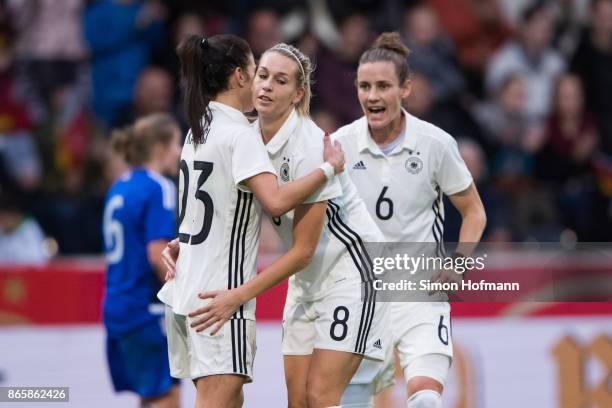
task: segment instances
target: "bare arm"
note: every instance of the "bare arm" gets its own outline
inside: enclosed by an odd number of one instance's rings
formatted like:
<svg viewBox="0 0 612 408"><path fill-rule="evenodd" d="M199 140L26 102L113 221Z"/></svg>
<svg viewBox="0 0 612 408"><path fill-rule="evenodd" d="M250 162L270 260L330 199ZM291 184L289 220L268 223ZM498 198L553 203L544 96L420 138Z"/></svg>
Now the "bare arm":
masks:
<svg viewBox="0 0 612 408"><path fill-rule="evenodd" d="M197 319L192 322L191 326L195 327L197 331L201 331L215 324L210 334L215 334L241 304L245 303L303 269L310 263L317 247L325 219L326 203L321 202L301 205L296 208L293 229L293 245L289 250L263 271L254 278L237 288L229 291L215 291L200 295L202 299L209 298L213 299L208 305L193 312L189 316Z"/></svg>
<svg viewBox="0 0 612 408"><path fill-rule="evenodd" d="M327 179L322 169L315 169L309 174L283 186L279 186L275 175L268 173L260 173L246 180L247 187L251 190L266 212L273 217L281 216L301 203L326 183ZM327 134L324 138L324 160L332 165L335 174L343 171L344 165L344 155L342 151L340 143L336 142L332 145L330 138Z"/></svg>
<svg viewBox="0 0 612 408"><path fill-rule="evenodd" d="M459 242L463 244L457 251L464 255L469 255L473 252L476 243L480 241L483 232L486 225L486 214L480 196L473 182L466 190L449 196L449 198L454 207L460 212L462 219L459 238Z"/></svg>
<svg viewBox="0 0 612 408"><path fill-rule="evenodd" d="M486 216L484 208L477 190L473 182L466 190L449 196L449 198L454 207L460 212L462 218L462 222L460 230L459 242L455 251L462 256L471 256L480 240L486 224ZM460 282L462 278L461 274L456 272L452 269L444 269L434 274L432 278L433 282ZM429 294L434 293L431 290Z"/></svg>

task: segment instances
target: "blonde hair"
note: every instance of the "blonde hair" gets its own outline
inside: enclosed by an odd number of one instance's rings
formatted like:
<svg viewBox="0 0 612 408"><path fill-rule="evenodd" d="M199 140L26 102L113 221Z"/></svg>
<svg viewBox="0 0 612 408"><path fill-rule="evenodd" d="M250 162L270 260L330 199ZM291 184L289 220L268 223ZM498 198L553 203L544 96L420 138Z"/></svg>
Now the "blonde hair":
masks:
<svg viewBox="0 0 612 408"><path fill-rule="evenodd" d="M263 53L275 52L287 57L295 61L298 67L297 74L297 78L298 87L302 87L304 91L304 96L296 105L296 111L301 116L309 116L310 110L309 112L311 96L311 74L314 69L309 57L304 54L297 48L291 45L284 43L278 43Z"/></svg>

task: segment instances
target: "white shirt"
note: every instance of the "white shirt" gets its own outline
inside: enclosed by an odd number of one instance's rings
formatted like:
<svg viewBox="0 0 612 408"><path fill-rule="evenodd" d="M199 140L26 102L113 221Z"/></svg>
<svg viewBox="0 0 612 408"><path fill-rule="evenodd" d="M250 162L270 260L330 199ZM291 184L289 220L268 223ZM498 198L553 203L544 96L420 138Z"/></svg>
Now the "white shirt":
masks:
<svg viewBox="0 0 612 408"><path fill-rule="evenodd" d="M180 252L176 267L176 277L164 285L157 297L173 308L173 313L185 315L209 302L198 298L199 292L238 287L255 276L261 217L261 206L240 182L262 172L274 172L260 137L250 126L245 116L238 110L217 102L211 102L212 121L204 133L204 142L195 149L189 133L184 145L181 158L181 174L179 186L179 224ZM255 299L240 307L235 316L239 318L255 319Z"/></svg>
<svg viewBox="0 0 612 408"><path fill-rule="evenodd" d="M363 242L379 242L383 240L382 234L374 223L349 176L344 172L330 180L326 185L307 199L304 203L329 202L325 222L314 257L309 265L289 279L288 295L303 301L312 301L323 297L335 282L360 282L368 277L367 262L365 254L365 247L359 244L357 237ZM288 183L308 174L323 162L323 140L324 132L309 118L301 117L294 110L283 125L266 146L267 151L279 177L279 184ZM272 219L272 224L287 247L292 246L294 210L280 217ZM255 121L253 126L259 130L259 122ZM346 237L354 237L354 244ZM349 250L344 243L349 242Z"/></svg>
<svg viewBox="0 0 612 408"><path fill-rule="evenodd" d="M390 155L384 155L369 134L367 119L363 117L339 129L332 137L341 142L345 155L347 169L367 207L388 242L443 242L444 209L442 199L442 193L450 195L460 192L468 188L472 182L472 177L459 154L456 141L448 134L437 127L413 116L402 110L405 117L405 134L403 142Z"/></svg>

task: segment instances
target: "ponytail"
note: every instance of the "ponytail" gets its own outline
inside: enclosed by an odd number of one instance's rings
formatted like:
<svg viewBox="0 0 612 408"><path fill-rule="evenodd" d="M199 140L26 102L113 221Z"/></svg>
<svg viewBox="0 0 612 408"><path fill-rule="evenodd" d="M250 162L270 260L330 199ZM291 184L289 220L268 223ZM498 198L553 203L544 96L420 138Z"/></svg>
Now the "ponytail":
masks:
<svg viewBox="0 0 612 408"><path fill-rule="evenodd" d="M182 85L184 89L185 106L188 122L190 126L194 145L202 144L204 137L204 131L210 124L212 120L212 114L208 104L221 92L227 90L229 86L229 78L236 68L242 68L246 74L252 53L248 44L242 39L233 35L225 34L206 38L193 35L188 37L178 46L177 51L180 60Z"/></svg>

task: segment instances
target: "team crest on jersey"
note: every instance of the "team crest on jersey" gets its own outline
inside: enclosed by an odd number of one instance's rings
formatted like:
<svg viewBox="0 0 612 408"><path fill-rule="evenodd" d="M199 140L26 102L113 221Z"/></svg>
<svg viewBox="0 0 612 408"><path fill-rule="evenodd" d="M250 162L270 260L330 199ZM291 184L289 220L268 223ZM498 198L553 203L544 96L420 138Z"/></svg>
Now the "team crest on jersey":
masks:
<svg viewBox="0 0 612 408"><path fill-rule="evenodd" d="M408 172L412 174L416 174L420 173L423 168L423 161L418 157L413 157L415 156L408 158L405 164L405 167Z"/></svg>
<svg viewBox="0 0 612 408"><path fill-rule="evenodd" d="M290 180L289 169L289 163L290 159L285 157L283 157L283 162L280 168L280 177L282 181L287 182Z"/></svg>

